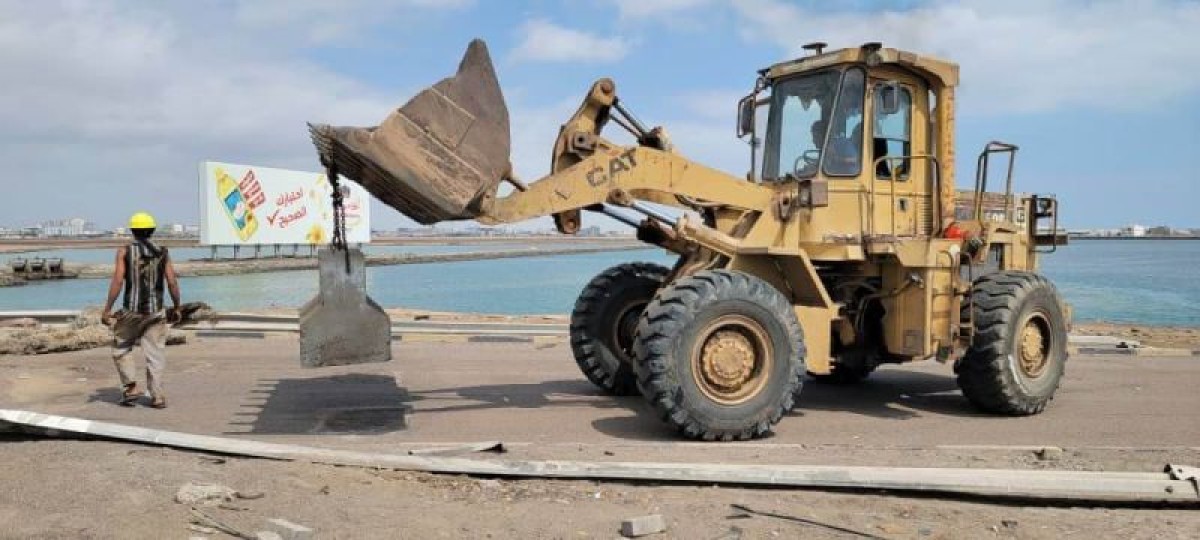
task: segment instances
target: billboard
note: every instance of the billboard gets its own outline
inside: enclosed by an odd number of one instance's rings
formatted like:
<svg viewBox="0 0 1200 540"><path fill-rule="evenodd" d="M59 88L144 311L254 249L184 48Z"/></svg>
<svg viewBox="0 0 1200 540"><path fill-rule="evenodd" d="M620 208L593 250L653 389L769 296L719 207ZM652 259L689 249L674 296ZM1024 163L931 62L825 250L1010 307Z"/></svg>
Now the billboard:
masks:
<svg viewBox="0 0 1200 540"><path fill-rule="evenodd" d="M205 162L200 164L200 244L209 245L328 244L333 232L332 189L325 174L216 162ZM339 181L344 197L347 243L368 243L370 239L369 210L369 195L362 187L342 177Z"/></svg>

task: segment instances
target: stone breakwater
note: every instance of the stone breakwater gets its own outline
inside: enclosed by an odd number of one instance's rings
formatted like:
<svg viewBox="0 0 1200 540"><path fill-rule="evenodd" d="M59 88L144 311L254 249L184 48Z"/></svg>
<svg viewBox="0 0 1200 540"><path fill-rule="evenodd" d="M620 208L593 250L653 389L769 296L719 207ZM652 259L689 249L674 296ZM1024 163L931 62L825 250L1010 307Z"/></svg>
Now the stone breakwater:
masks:
<svg viewBox="0 0 1200 540"><path fill-rule="evenodd" d="M645 249L651 246L631 242L621 244L573 248L559 247L428 254L369 255L366 259L368 266L378 266L439 263L497 259L578 254ZM180 277L230 275L310 269L315 269L317 264L316 257L302 258L267 258L211 261L205 260L177 261L175 265L177 273ZM68 262L68 267L80 278L110 278L113 268L113 264L97 264L73 266Z"/></svg>

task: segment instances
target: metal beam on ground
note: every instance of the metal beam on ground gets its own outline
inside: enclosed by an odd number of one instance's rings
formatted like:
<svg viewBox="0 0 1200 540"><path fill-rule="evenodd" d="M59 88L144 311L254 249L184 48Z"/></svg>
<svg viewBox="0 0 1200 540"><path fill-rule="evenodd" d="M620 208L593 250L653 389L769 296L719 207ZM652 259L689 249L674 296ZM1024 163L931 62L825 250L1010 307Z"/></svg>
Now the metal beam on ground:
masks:
<svg viewBox="0 0 1200 540"><path fill-rule="evenodd" d="M493 460L354 452L182 433L24 411L0 409L0 428L33 429L53 437L67 433L211 452L274 459L440 473L505 477L669 482L758 486L886 490L957 495L1118 503L1200 503L1200 491L1195 467L1170 466L1160 473L891 467L779 465L746 465L711 463L683 463Z"/></svg>

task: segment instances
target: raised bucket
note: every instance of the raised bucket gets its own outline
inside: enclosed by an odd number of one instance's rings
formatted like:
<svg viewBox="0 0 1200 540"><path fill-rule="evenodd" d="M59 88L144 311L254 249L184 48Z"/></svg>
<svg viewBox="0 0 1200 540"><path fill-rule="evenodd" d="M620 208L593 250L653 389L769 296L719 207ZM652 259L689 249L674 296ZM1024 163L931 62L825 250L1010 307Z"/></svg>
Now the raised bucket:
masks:
<svg viewBox="0 0 1200 540"><path fill-rule="evenodd" d="M479 201L486 194L494 194L499 183L510 170L510 138L508 112L485 42L477 39L470 43L455 75L424 90L387 116L379 126L369 128L310 125L310 133L324 165L334 167L338 173L357 182L381 201L420 223L429 224L449 220L475 218L479 213Z"/></svg>

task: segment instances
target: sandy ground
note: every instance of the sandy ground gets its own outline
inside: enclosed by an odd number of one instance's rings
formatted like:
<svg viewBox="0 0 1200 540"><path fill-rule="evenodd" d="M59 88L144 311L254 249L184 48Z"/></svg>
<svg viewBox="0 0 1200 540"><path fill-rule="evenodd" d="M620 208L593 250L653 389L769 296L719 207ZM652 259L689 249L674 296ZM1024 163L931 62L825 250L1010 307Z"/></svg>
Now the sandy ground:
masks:
<svg viewBox="0 0 1200 540"><path fill-rule="evenodd" d="M108 442L12 440L0 443L9 472L0 481L0 522L6 523L1 538L229 538L221 534L200 534L189 530L189 508L172 500L177 488L186 482L218 483L238 490L264 493L264 498L233 503L242 510L203 508L207 514L248 533L264 529L268 518L282 518L316 529L316 538L491 538L552 539L617 538L621 520L654 513L665 516L668 531L648 538L709 539L806 538L854 538L845 532L768 517L738 517L731 503L857 530L882 538L1045 538L1193 538L1200 525L1200 510L1049 507L866 494L805 491L528 480L512 481L301 464L215 456Z"/></svg>
<svg viewBox="0 0 1200 540"><path fill-rule="evenodd" d="M683 442L666 430L640 398L605 397L580 376L564 343L479 343L397 342L392 363L308 370L298 367L295 338L203 339L170 350L169 410L119 407L112 365L104 349L36 356L0 356L0 407L26 409L179 431L375 452L400 452L416 447L486 440L504 441L512 459L551 459L974 467L989 468L1156 471L1166 463L1200 464L1200 365L1189 357L1074 357L1057 399L1044 414L1027 418L998 418L975 413L956 390L947 367L931 362L884 368L861 386L841 387L807 384L797 410L782 421L773 437L751 443L713 444ZM734 503L859 530L885 538L1193 538L1200 525L1200 510L1050 507L1029 503L908 497L891 494L528 480L495 480L229 458L108 442L10 438L0 441L6 467L0 485L0 538L187 538L188 509L171 499L183 482L217 482L240 490L265 492L265 498L235 503L246 510L209 509L214 516L252 532L278 516L316 529L323 538L615 538L621 519L663 513L670 527L660 538L851 538L845 533L767 517L731 518ZM1064 448L1061 459L1040 460L1034 451L1046 445Z"/></svg>
<svg viewBox="0 0 1200 540"><path fill-rule="evenodd" d="M5 328L6 323L0 320L0 353L24 353L41 351L56 352L101 346L107 343L107 339L101 335L104 328L86 324L76 329L32 331L24 328ZM1111 336L1140 342L1142 346L1200 351L1200 327L1173 327L1108 323L1076 323L1073 329L1073 334ZM497 322L543 324L569 324L569 315L563 314L529 315L512 315L440 311L400 308L386 308L393 321L473 322ZM295 315L295 309L265 309L255 313ZM96 311L95 305L84 310ZM34 340L29 339L32 333L38 335Z"/></svg>

